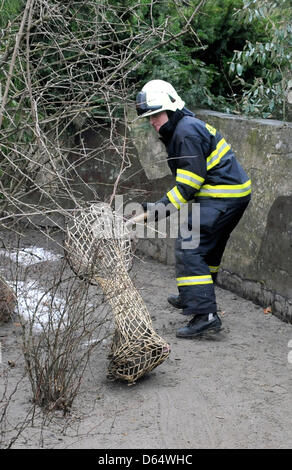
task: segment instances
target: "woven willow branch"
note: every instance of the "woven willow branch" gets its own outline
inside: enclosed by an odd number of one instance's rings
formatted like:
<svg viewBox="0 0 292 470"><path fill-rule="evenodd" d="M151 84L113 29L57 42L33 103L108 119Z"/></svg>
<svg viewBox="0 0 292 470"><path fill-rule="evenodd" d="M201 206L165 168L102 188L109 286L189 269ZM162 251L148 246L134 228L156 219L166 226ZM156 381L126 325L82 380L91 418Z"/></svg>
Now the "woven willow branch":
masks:
<svg viewBox="0 0 292 470"><path fill-rule="evenodd" d="M121 379L133 384L141 377L162 363L170 355L170 347L153 329L151 317L141 296L133 284L128 272L132 262L132 257L130 241L123 220L112 211L108 205L99 202L85 209L76 210L67 226L67 235L65 245L66 255L70 265L75 273L80 277L100 286L114 314L115 329L109 357L108 377L112 379Z"/></svg>

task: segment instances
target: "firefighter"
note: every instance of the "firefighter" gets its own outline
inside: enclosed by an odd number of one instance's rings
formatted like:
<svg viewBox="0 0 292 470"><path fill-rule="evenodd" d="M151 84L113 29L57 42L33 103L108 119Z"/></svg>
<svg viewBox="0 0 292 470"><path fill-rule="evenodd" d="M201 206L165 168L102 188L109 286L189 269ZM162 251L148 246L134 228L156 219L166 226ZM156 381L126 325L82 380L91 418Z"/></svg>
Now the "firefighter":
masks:
<svg viewBox="0 0 292 470"><path fill-rule="evenodd" d="M176 337L191 338L211 332L219 332L222 326L222 321L218 315L214 285L226 244L232 231L238 223L247 207L251 197L251 182L228 143L217 129L195 117L194 113L187 109L184 102L170 83L162 80L150 80L136 96L136 108L138 117L147 117L166 147L168 164L175 179L175 186L171 189L156 203L142 203L143 207L148 216L155 214L157 221L158 207L167 206L167 215L180 209L182 205L193 201L199 204L199 224L200 236L198 245L191 248L184 242L189 241L180 233L175 244L176 276L178 295L173 295L168 298L169 303L180 310L183 315L190 316L190 321L176 332ZM188 226L192 228L193 220L189 215Z"/></svg>

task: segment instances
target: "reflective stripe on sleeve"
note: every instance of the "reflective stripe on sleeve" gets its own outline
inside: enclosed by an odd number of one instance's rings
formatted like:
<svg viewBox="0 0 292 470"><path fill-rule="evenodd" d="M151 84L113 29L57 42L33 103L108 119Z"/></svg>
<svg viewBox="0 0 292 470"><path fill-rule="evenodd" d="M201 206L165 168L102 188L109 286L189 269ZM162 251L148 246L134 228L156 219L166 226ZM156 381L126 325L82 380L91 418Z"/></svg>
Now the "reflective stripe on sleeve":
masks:
<svg viewBox="0 0 292 470"><path fill-rule="evenodd" d="M172 204L179 210L181 206L181 204L187 203L187 201L181 194L176 185L172 190L167 193L167 196Z"/></svg>
<svg viewBox="0 0 292 470"><path fill-rule="evenodd" d="M223 137L218 143L215 150L207 157L207 171L214 167L228 151L231 148L227 143Z"/></svg>
<svg viewBox="0 0 292 470"><path fill-rule="evenodd" d="M209 266L209 269L211 273L217 273L219 270L219 266Z"/></svg>
<svg viewBox="0 0 292 470"><path fill-rule="evenodd" d="M180 277L176 279L178 287L183 286L197 285L208 284L212 284L213 282L211 275L202 275L200 276L194 276Z"/></svg>
<svg viewBox="0 0 292 470"><path fill-rule="evenodd" d="M185 184L192 187L196 189L200 189L201 186L204 181L204 178L194 173L187 170L179 169L177 169L177 173L176 180L177 182Z"/></svg>
<svg viewBox="0 0 292 470"><path fill-rule="evenodd" d="M216 129L212 126L207 123L206 122L206 127L210 133L214 136L216 135Z"/></svg>

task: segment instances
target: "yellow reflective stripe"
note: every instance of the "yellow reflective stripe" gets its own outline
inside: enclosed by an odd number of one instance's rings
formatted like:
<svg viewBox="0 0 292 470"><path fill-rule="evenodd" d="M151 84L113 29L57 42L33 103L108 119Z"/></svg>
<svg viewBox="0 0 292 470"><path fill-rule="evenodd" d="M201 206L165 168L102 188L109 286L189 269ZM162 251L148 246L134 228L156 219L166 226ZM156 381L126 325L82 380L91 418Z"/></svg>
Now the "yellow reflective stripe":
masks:
<svg viewBox="0 0 292 470"><path fill-rule="evenodd" d="M172 204L179 210L182 203L187 203L187 200L183 198L176 185L172 190L167 193L167 196Z"/></svg>
<svg viewBox="0 0 292 470"><path fill-rule="evenodd" d="M236 185L229 185L225 184L221 185L204 185L203 187L207 189L217 188L220 189L236 189L234 190L245 188L250 186L251 184L251 180L249 180L244 183Z"/></svg>
<svg viewBox="0 0 292 470"><path fill-rule="evenodd" d="M180 209L180 204L176 202L176 201L173 196L171 191L167 193L167 196L172 204L178 209Z"/></svg>
<svg viewBox="0 0 292 470"><path fill-rule="evenodd" d="M219 267L221 266L209 266L209 269L211 273L217 273L219 271Z"/></svg>
<svg viewBox="0 0 292 470"><path fill-rule="evenodd" d="M207 157L207 170L209 170L215 166L228 151L231 148L227 143L224 138L222 138L217 145L215 150Z"/></svg>
<svg viewBox="0 0 292 470"><path fill-rule="evenodd" d="M180 177L176 177L176 180L178 183L182 183L192 187L196 189L200 189L201 185L198 184Z"/></svg>
<svg viewBox="0 0 292 470"><path fill-rule="evenodd" d="M212 126L208 124L206 124L206 127L211 134L215 136L216 134L216 129Z"/></svg>
<svg viewBox="0 0 292 470"><path fill-rule="evenodd" d="M211 275L203 275L199 276L194 276L180 277L176 279L177 283L177 286L183 286L196 285L209 284L213 283L213 281Z"/></svg>
<svg viewBox="0 0 292 470"><path fill-rule="evenodd" d="M178 172L184 175L192 177L200 181L201 182L205 181L204 180L204 178L200 176L195 173L188 170L181 169L177 169L177 174Z"/></svg>
<svg viewBox="0 0 292 470"><path fill-rule="evenodd" d="M176 181L190 186L196 189L200 189L201 186L204 181L204 178L190 171L181 169L177 169L177 172Z"/></svg>
<svg viewBox="0 0 292 470"><path fill-rule="evenodd" d="M212 197L216 198L229 197L235 197L237 198L246 196L251 193L251 189L241 193L219 193L219 192L215 194L216 193L211 194L203 191L197 194L197 196L202 197Z"/></svg>
<svg viewBox="0 0 292 470"><path fill-rule="evenodd" d="M197 196L218 197L243 197L251 193L251 180L249 180L243 184L237 185L203 185L200 190L197 194Z"/></svg>

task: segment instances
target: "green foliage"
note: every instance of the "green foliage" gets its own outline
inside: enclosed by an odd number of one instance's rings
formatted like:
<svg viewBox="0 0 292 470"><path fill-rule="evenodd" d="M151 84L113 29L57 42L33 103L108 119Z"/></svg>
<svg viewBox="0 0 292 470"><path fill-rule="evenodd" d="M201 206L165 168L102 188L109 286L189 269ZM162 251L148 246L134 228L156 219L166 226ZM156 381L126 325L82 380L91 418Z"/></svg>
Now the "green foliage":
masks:
<svg viewBox="0 0 292 470"><path fill-rule="evenodd" d="M138 67L133 78L142 85L150 79L159 78L171 81L190 106L203 106L227 112L234 112L264 117L269 117L285 119L285 91L291 69L292 14L290 0L270 2L269 0L212 0L205 3L199 14L194 17L192 24L193 35L186 34L170 45L156 51ZM163 14L169 14L174 34L181 26L181 19L188 9L194 9L199 2L191 0L180 7L181 17L178 9L170 11L164 6ZM159 22L159 14L153 10L152 19ZM197 40L194 42L194 34Z"/></svg>
<svg viewBox="0 0 292 470"><path fill-rule="evenodd" d="M234 56L230 64L230 74L235 77L234 83L241 85L241 96L240 103L242 111L247 114L256 115L266 118L273 117L286 119L285 96L285 91L292 73L292 26L291 22L292 14L292 8L290 0L283 0L271 2L264 0L244 0L244 7L237 15L239 19L247 24L257 21L264 26L265 33L261 39L255 42L251 39L247 40L243 48L234 52Z"/></svg>
<svg viewBox="0 0 292 470"><path fill-rule="evenodd" d="M183 95L189 106L205 106L224 111L240 111L238 104L234 98L241 90L241 86L235 84L231 85L229 75L229 65L233 58L234 50L243 48L247 40L258 41L266 34L264 25L257 21L247 24L243 21L237 21L234 15L236 11L241 9L244 4L243 0L212 0L205 3L199 14L194 17L191 25L193 33L184 35L170 45L156 51L136 70L135 79L143 83L154 78L159 78L171 81L178 90ZM183 16L189 9L193 10L199 2L195 0L190 0L187 6L182 6L178 9L169 11L170 21L175 31L179 30ZM155 11L151 14L155 16Z"/></svg>
<svg viewBox="0 0 292 470"><path fill-rule="evenodd" d="M24 2L21 0L1 0L0 3L0 26L1 28L5 28L9 22L11 22L15 16L19 15L21 12L23 8Z"/></svg>

